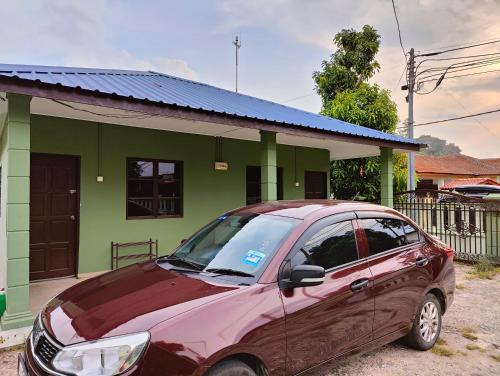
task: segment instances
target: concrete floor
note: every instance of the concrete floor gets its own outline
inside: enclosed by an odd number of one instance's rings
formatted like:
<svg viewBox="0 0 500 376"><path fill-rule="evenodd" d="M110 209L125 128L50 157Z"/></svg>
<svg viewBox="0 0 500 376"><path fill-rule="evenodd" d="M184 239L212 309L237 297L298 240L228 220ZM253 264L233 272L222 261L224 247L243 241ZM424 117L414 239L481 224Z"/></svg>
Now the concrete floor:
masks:
<svg viewBox="0 0 500 376"><path fill-rule="evenodd" d="M35 282L31 282L29 287L30 291L30 309L35 317L45 305L47 303L54 297L66 289L78 283L103 273L104 272L98 272L96 273L88 273L80 275L78 278L74 277L49 280Z"/></svg>

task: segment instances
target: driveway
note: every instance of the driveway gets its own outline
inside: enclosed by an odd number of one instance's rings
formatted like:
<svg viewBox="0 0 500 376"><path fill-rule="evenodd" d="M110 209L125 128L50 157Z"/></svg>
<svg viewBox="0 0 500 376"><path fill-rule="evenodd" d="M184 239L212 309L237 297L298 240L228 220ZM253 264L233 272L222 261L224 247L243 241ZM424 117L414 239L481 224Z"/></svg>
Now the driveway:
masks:
<svg viewBox="0 0 500 376"><path fill-rule="evenodd" d="M421 352L409 349L398 343L391 344L369 353L348 358L340 362L325 365L308 374L308 376L336 376L367 375L376 376L399 375L500 375L500 272L492 279L479 279L470 274L472 267L456 263L457 286L455 302L444 317L440 344L433 351ZM0 353L0 368L2 376L16 375L17 351Z"/></svg>

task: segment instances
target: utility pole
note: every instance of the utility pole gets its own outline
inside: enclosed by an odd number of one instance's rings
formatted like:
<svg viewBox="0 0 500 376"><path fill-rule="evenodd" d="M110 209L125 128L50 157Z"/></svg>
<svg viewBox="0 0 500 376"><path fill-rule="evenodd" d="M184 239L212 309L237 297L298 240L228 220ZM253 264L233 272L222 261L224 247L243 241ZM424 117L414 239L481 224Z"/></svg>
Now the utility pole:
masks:
<svg viewBox="0 0 500 376"><path fill-rule="evenodd" d="M234 41L233 42L234 46L235 44L235 60L236 64L235 69L235 91L238 92L238 53L239 49L241 46L241 41L240 41L238 36L236 36Z"/></svg>
<svg viewBox="0 0 500 376"><path fill-rule="evenodd" d="M415 57L414 50L412 47L409 54L408 71L408 83L407 87L408 93L407 99L408 105L408 136L410 139L414 139L414 128L413 105L414 88L415 80ZM408 156L408 168L407 191L415 191L415 171L414 152L409 151Z"/></svg>

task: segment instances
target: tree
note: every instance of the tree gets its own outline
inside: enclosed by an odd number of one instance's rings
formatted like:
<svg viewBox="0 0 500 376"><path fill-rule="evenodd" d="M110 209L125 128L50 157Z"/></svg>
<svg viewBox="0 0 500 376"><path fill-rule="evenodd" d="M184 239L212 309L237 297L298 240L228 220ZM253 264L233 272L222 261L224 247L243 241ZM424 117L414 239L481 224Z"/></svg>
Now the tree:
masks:
<svg viewBox="0 0 500 376"><path fill-rule="evenodd" d="M375 58L380 46L380 37L377 31L371 26L365 25L360 33L352 29L340 31L333 39L337 49L330 57L330 61L323 61L322 70L313 73L313 77L316 84L316 90L321 97L323 103L321 114L355 124L387 132L394 133L398 122L397 107L390 97L390 92L366 81L370 78L379 70L380 66ZM331 189L336 199L351 199L355 197L362 197L368 200L377 200L380 196L380 157L372 157L341 161L333 161L331 165ZM395 155L394 162L394 188L397 192L406 188L406 155Z"/></svg>
<svg viewBox="0 0 500 376"><path fill-rule="evenodd" d="M428 135L423 135L419 137L418 136L417 140L423 142L429 146L423 150L424 154L432 156L455 155L461 153L461 149L456 144L452 143L448 143L446 140L435 137Z"/></svg>
<svg viewBox="0 0 500 376"><path fill-rule="evenodd" d="M330 57L329 61L324 60L322 63L322 71L317 71L313 73L313 78L316 84L316 90L323 100L323 107L327 106L331 100L333 100L338 93L343 91L356 88L362 82L367 80L371 77L380 69L380 65L375 59L375 55L378 53L380 44L380 37L376 30L371 26L365 25L361 32L357 32L353 29L344 29L335 35L333 41L338 48Z"/></svg>

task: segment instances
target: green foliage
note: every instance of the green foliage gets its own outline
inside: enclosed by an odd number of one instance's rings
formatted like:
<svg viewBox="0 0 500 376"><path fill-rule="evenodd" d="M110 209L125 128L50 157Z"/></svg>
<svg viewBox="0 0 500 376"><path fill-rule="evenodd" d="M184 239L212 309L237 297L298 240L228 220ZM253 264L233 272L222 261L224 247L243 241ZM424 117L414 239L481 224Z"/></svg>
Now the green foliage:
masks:
<svg viewBox="0 0 500 376"><path fill-rule="evenodd" d="M391 100L389 92L374 85L370 85L366 83L361 83L356 90L348 90L341 92L322 110L322 114L344 121L391 133L395 131L398 120L396 104ZM331 167L331 185L332 191L336 199L363 199L371 201L377 200L380 196L380 174L381 166L379 157L371 157L352 160L338 161L333 161ZM396 154L394 158L394 191L402 191L406 189L406 155Z"/></svg>
<svg viewBox="0 0 500 376"><path fill-rule="evenodd" d="M380 67L379 63L375 60L375 55L378 53L380 45L380 36L376 30L370 25L365 25L360 33L352 29L344 29L337 33L333 40L338 49L330 56L330 60L326 60L322 62L322 70L313 73L313 77L316 84L316 90L323 100L323 105L326 106L329 102L335 98L338 93L350 89L355 89L360 83L369 79Z"/></svg>
<svg viewBox="0 0 500 376"><path fill-rule="evenodd" d="M462 149L453 143L448 143L446 140L435 137L428 135L422 135L417 138L417 140L423 142L429 146L427 148L423 149L423 153L427 155L435 156L452 155L460 154Z"/></svg>
<svg viewBox="0 0 500 376"><path fill-rule="evenodd" d="M323 61L321 71L313 73L317 92L322 97L323 105L321 114L351 123L387 132L394 133L398 122L397 107L390 97L390 92L377 86L365 82L379 70L380 66L375 57L379 50L380 44L380 37L377 31L371 26L365 25L360 33L352 29L340 31L334 38L337 49L331 56L329 61ZM381 169L379 156L341 161L333 161L331 165L331 189L336 199L363 199L372 201L380 199L380 173ZM394 191L402 191L406 189L406 155L394 155Z"/></svg>
<svg viewBox="0 0 500 376"><path fill-rule="evenodd" d="M367 127L393 133L395 131L398 120L396 103L392 101L389 91L384 89L380 89L378 85L371 85L367 83L360 83L356 89L348 89L337 94L335 98L327 103L320 112L324 115Z"/></svg>

